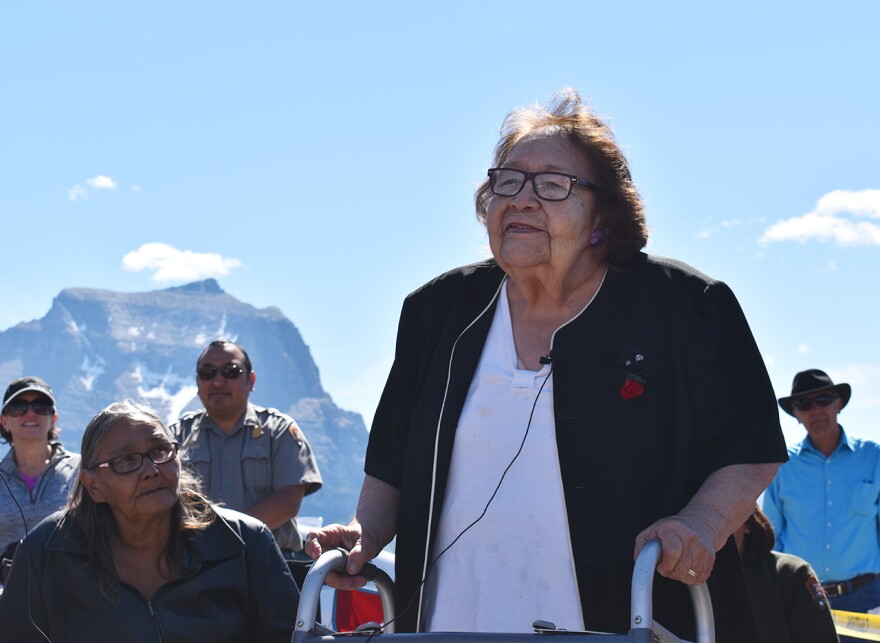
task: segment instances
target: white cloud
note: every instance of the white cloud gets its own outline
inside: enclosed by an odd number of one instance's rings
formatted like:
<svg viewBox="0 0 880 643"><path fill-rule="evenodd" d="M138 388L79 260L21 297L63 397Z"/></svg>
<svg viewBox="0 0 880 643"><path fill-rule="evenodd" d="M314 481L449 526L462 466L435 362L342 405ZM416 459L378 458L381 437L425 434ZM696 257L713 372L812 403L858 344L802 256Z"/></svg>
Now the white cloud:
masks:
<svg viewBox="0 0 880 643"><path fill-rule="evenodd" d="M854 215L877 219L880 219L880 190L867 190L851 191L837 190L824 195L817 203L816 212L825 215L834 215L839 213L848 212Z"/></svg>
<svg viewBox="0 0 880 643"><path fill-rule="evenodd" d="M195 281L208 278L228 275L232 269L241 267L242 263L237 259L224 257L215 253L197 253L187 250L180 250L164 243L146 243L139 248L126 254L122 259L123 268L128 271L139 272L144 270L153 271L152 280L156 282L183 281Z"/></svg>
<svg viewBox="0 0 880 643"><path fill-rule="evenodd" d="M809 352L810 351L810 347L806 344L804 343L800 343L797 347L797 353L800 354L805 354Z"/></svg>
<svg viewBox="0 0 880 643"><path fill-rule="evenodd" d="M110 177L103 175L99 175L85 181L87 184L96 190L105 189L115 190L118 184Z"/></svg>
<svg viewBox="0 0 880 643"><path fill-rule="evenodd" d="M67 196L70 201L75 202L80 200L89 198L90 193L100 190L115 190L118 184L111 177L104 175L98 175L84 181L86 188L80 183L76 184L67 191Z"/></svg>
<svg viewBox="0 0 880 643"><path fill-rule="evenodd" d="M73 202L75 202L81 199L87 199L88 196L85 190L79 183L70 188L67 192L68 199Z"/></svg>
<svg viewBox="0 0 880 643"><path fill-rule="evenodd" d="M880 219L880 190L851 191L837 190L820 197L813 211L800 216L778 221L765 230L758 242L763 245L773 242L786 241L797 241L803 243L810 240L832 241L841 246L875 245L880 247L880 224L869 221L857 220L861 218Z"/></svg>

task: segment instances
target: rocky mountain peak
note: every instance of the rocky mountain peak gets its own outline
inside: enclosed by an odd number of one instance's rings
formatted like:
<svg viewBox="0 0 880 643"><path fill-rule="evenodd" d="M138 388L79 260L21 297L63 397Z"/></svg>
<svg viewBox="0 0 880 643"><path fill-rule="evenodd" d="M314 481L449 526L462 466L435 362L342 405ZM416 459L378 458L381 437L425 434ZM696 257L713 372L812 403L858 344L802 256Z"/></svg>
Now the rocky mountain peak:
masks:
<svg viewBox="0 0 880 643"><path fill-rule="evenodd" d="M202 348L215 338L227 338L239 342L250 354L260 385L250 398L255 404L276 408L293 416L307 435L315 451L326 484L322 490L306 498L301 514L346 522L354 512L361 480L367 433L362 416L338 408L321 385L318 367L296 326L277 307L258 309L224 292L216 280L210 279L177 287L141 293L128 293L82 288L64 288L43 318L15 326L0 333L0 384L25 375L39 375L48 381L57 395L62 440L68 449L78 453L83 429L94 414L113 401L129 398L149 404L170 423L185 411L201 408L195 380L195 363Z"/></svg>

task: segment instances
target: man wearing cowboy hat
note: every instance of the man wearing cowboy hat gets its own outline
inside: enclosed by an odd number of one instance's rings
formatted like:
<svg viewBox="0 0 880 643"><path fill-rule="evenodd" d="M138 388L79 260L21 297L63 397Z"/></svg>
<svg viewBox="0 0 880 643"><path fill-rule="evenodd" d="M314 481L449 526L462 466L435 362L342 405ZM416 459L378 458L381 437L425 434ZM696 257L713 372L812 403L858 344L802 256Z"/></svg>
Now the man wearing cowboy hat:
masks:
<svg viewBox="0 0 880 643"><path fill-rule="evenodd" d="M794 378L791 395L778 400L780 407L804 426L808 435L798 444L789 448L789 461L783 464L765 494L763 507L776 532L776 550L804 557L817 572L833 609L866 612L880 605L880 534L878 530L880 499L880 444L848 435L837 421L837 416L850 400L851 388L847 383L835 384L824 371L811 369L798 373Z"/></svg>

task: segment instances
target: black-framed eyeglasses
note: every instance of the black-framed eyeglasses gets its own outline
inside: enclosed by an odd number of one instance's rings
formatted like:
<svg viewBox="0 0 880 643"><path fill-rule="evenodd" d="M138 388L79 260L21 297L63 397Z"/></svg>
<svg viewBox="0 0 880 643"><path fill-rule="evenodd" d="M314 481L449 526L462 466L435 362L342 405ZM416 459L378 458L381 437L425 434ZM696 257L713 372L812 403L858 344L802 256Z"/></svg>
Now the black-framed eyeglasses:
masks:
<svg viewBox="0 0 880 643"><path fill-rule="evenodd" d="M30 402L21 400L13 400L3 409L2 414L12 417L21 417L25 415L29 408L33 409L34 413L41 416L51 416L56 412L53 404L47 400L35 400Z"/></svg>
<svg viewBox="0 0 880 643"><path fill-rule="evenodd" d="M214 380L218 373L226 380L235 379L244 374L245 370L241 365L233 363L229 363L221 367L210 364L205 364L198 368L197 373L199 379L206 381Z"/></svg>
<svg viewBox="0 0 880 643"><path fill-rule="evenodd" d="M89 469L108 468L116 474L126 474L138 471L142 466L145 458L149 458L153 463L158 465L172 461L177 455L179 446L177 442L171 442L157 446L145 453L128 453L117 456L106 461L95 464Z"/></svg>
<svg viewBox="0 0 880 643"><path fill-rule="evenodd" d="M570 195L572 186L576 184L588 189L597 190L597 185L588 180L574 175L555 172L540 172L536 173L507 168L490 168L488 172L490 188L494 195L510 197L517 195L523 188L527 181L531 180L534 191L539 198L549 201L558 201L565 200Z"/></svg>
<svg viewBox="0 0 880 643"><path fill-rule="evenodd" d="M805 398L800 398L792 400L792 406L799 411L809 411L815 402L819 407L827 407L833 403L838 397L837 395L829 394L824 394L813 397Z"/></svg>

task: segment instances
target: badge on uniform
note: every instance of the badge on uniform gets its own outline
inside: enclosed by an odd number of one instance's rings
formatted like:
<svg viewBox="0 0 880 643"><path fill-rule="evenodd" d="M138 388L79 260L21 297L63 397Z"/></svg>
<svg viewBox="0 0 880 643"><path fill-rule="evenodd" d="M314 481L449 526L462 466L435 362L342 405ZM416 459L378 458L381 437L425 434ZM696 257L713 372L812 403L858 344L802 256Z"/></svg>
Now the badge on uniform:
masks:
<svg viewBox="0 0 880 643"><path fill-rule="evenodd" d="M619 391L620 397L625 400L631 400L641 396L644 392L648 380L647 375L650 370L650 365L651 361L644 352L639 349L635 349L635 353L626 359L624 364L625 368L624 382ZM632 345L628 343L626 349L631 349L636 348Z"/></svg>
<svg viewBox="0 0 880 643"><path fill-rule="evenodd" d="M297 422L292 422L288 429L293 438L296 440L298 446L302 448L302 436L301 431L296 423Z"/></svg>
<svg viewBox="0 0 880 643"><path fill-rule="evenodd" d="M264 431L263 432L263 427L259 425L253 427L252 432L252 437L253 439L257 439L261 437L263 435Z"/></svg>
<svg viewBox="0 0 880 643"><path fill-rule="evenodd" d="M809 595L818 605L823 607L828 603L828 599L820 582L817 577L813 575L809 575L805 581L805 586Z"/></svg>

